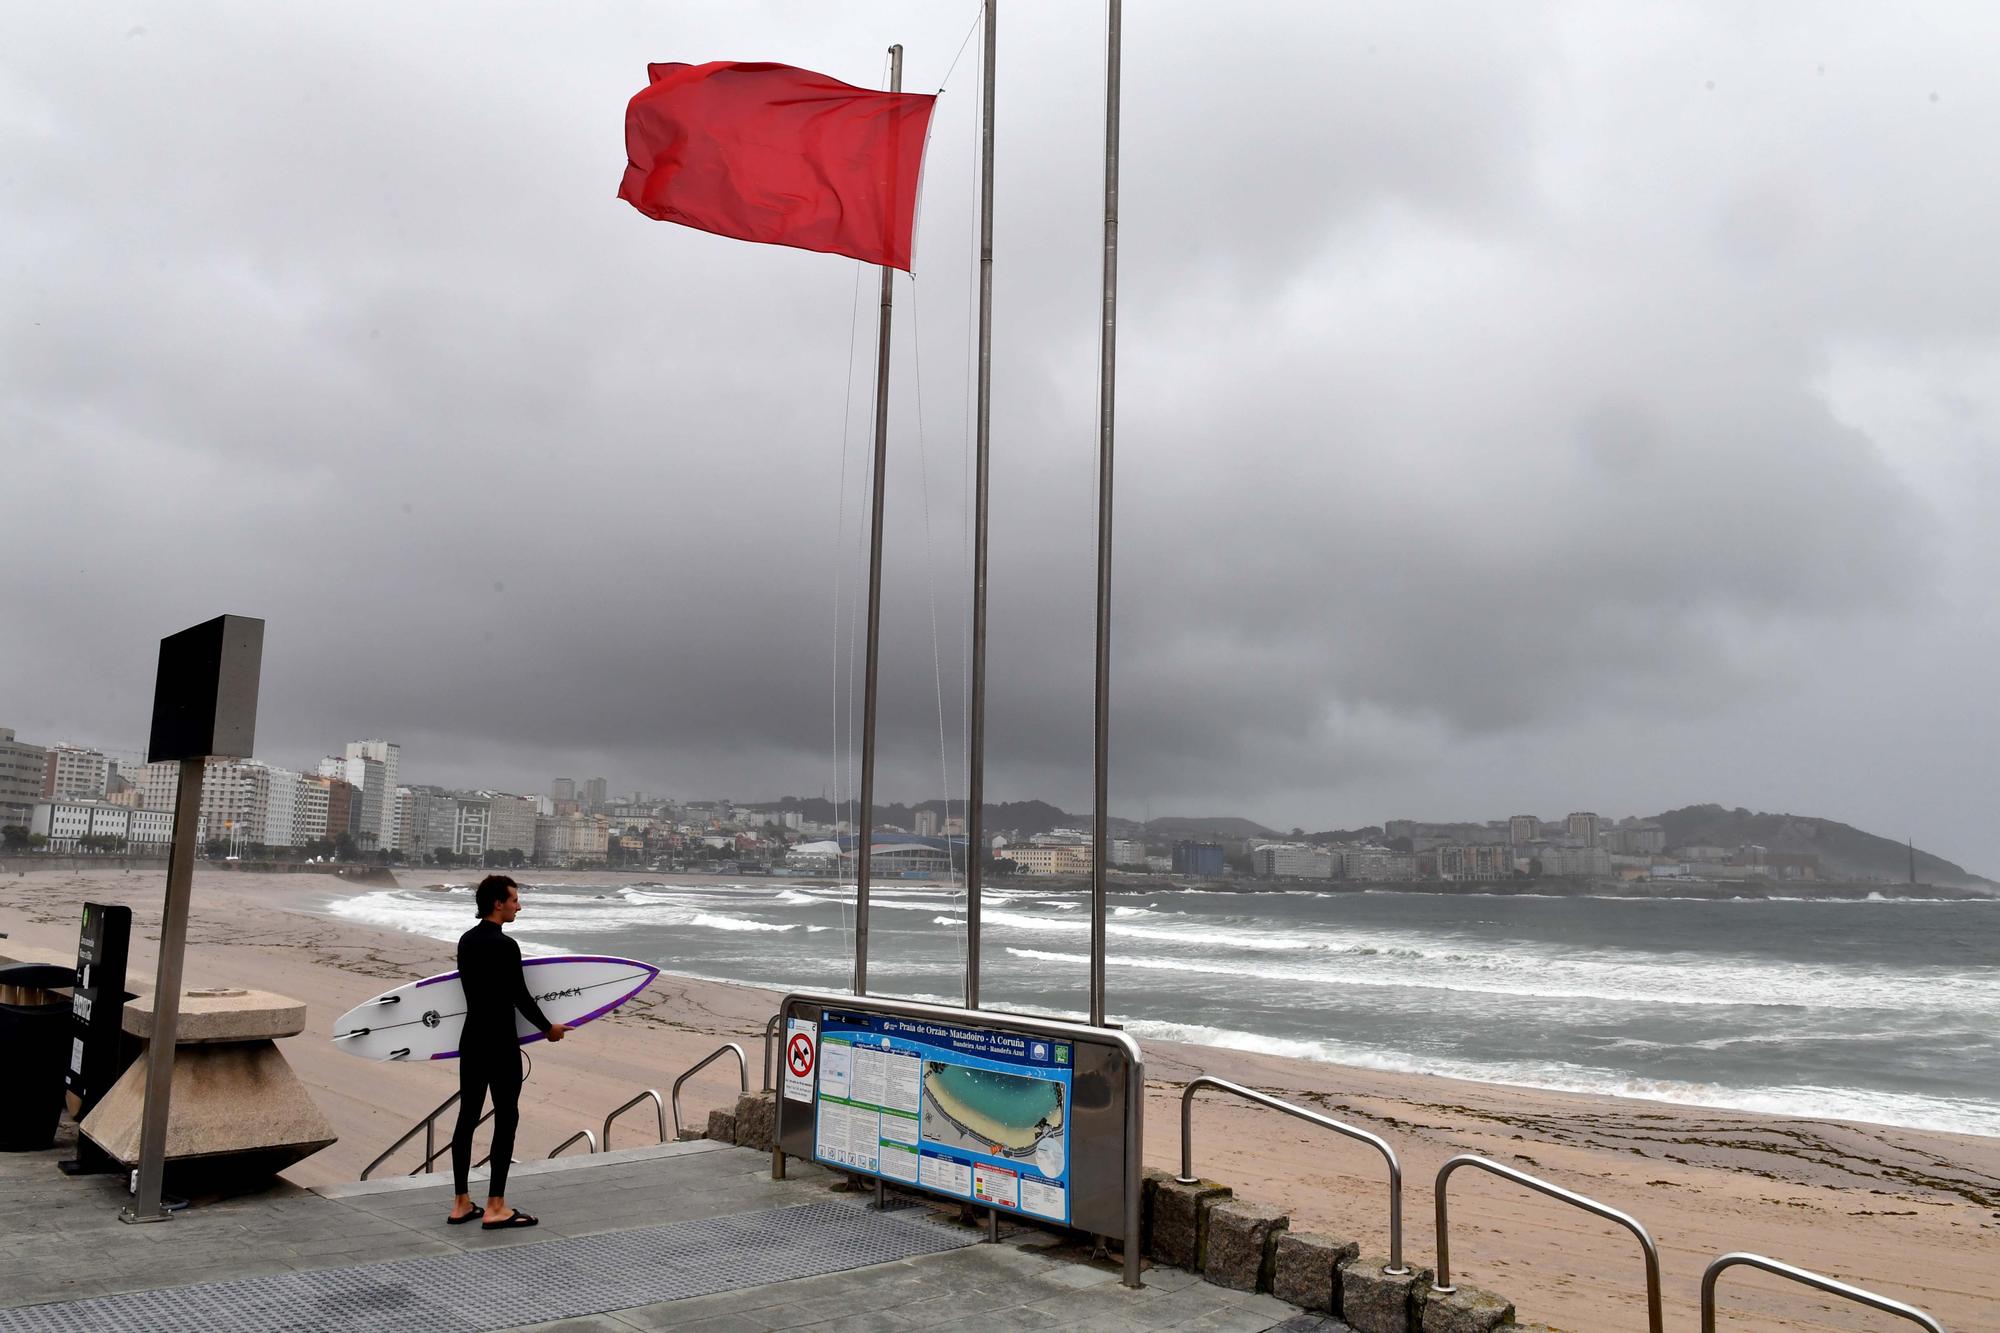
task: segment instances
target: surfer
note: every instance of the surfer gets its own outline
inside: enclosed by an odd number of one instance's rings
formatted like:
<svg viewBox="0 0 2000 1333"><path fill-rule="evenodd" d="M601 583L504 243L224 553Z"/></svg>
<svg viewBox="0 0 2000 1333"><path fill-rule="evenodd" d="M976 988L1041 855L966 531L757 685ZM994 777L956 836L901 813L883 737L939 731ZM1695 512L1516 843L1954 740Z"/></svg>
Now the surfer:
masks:
<svg viewBox="0 0 2000 1333"><path fill-rule="evenodd" d="M459 939L457 962L467 1005L460 1051L460 1104L451 1150L456 1196L448 1221L456 1226L480 1216L483 1230L535 1226L537 1218L508 1207L503 1196L519 1118L518 1103L522 1072L516 1010L551 1041L561 1041L568 1026L549 1022L527 988L519 947L501 928L516 919L520 905L517 881L503 875L488 875L477 887L475 900L480 922ZM470 1200L468 1185L473 1141L489 1091L494 1105L490 1187L483 1213Z"/></svg>

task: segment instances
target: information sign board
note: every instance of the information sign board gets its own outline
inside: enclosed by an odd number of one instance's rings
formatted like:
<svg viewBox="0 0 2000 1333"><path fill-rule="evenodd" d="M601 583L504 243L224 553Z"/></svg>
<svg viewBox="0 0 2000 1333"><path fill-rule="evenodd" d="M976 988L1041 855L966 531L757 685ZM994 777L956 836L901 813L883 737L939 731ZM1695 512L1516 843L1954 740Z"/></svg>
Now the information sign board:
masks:
<svg viewBox="0 0 2000 1333"><path fill-rule="evenodd" d="M1066 1039L927 1019L826 1007L820 1018L817 1046L813 1157L821 1163L877 1176L971 1202L1065 1224L1072 1222L1070 1134L1074 1108L1073 1085L1074 1044Z"/></svg>

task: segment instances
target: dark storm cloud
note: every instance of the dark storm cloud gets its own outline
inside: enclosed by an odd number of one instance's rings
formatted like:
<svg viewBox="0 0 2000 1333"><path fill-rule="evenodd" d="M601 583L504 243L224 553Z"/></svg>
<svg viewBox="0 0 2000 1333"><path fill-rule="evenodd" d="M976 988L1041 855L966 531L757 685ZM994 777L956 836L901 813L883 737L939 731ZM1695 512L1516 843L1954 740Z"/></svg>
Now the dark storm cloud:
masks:
<svg viewBox="0 0 2000 1333"><path fill-rule="evenodd" d="M1963 717L1894 723L1877 686L1895 644L1929 700L1970 696L2000 633L1963 591L1991 581L1997 553L1910 395L1950 401L1964 439L1989 440L1996 400L1995 101L1980 60L1992 19L1973 8L1919 38L1862 9L1686 10L1644 18L1559 5L1253 9L1148 5L1127 13L1114 794L1121 809L1225 809L1317 827L1415 813L1733 798L1737 789L1863 821L1884 809L1959 856L1997 855L1960 770L1924 779L1926 749L1963 743ZM31 737L133 744L143 725L152 638L224 608L270 617L263 751L296 764L363 733L402 739L408 778L540 788L552 772L607 771L618 784L755 796L833 786L859 549L872 283L841 261L651 225L614 200L622 108L651 59L780 58L870 84L886 40L909 44L911 87L935 87L974 16L970 6L503 12L489 7L315 11L245 6L128 20L47 10L0 57L1 232L11 257L0 338L0 415L7 438L0 720ZM1015 6L1003 16L990 756L996 794L1087 801L1102 34L1094 12ZM929 152L916 285L899 284L881 788L908 797L939 787L937 677L956 787L964 614L964 428L974 46L953 75ZM1920 775L1891 791L1818 760L1843 732Z"/></svg>

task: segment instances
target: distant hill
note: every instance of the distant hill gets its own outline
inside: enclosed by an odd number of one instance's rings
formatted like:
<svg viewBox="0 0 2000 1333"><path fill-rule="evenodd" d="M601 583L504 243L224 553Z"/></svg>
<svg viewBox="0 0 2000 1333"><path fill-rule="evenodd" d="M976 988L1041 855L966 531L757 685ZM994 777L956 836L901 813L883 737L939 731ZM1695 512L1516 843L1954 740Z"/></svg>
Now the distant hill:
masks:
<svg viewBox="0 0 2000 1333"><path fill-rule="evenodd" d="M1147 839L1157 842L1167 842L1185 839L1208 840L1239 840L1280 836L1276 831L1245 818L1230 816L1168 816L1154 819L1142 825Z"/></svg>
<svg viewBox="0 0 2000 1333"><path fill-rule="evenodd" d="M1840 822L1815 817L1757 812L1707 804L1684 807L1650 817L1665 829L1668 847L1705 844L1731 849L1747 844L1787 853L1809 853L1818 856L1823 878L1907 882L1910 871L1910 852L1906 844L1866 832ZM2000 884L1968 871L1961 866L1919 849L1915 854L1917 880L1921 883L1962 887L2000 889Z"/></svg>

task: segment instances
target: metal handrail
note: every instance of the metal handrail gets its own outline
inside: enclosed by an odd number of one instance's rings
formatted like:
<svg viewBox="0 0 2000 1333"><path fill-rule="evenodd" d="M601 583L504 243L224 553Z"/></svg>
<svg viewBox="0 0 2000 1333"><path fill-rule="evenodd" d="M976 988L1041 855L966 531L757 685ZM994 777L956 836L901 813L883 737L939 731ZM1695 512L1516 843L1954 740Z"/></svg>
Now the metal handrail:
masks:
<svg viewBox="0 0 2000 1333"><path fill-rule="evenodd" d="M694 1075L724 1055L733 1053L738 1060L740 1091L746 1095L749 1091L747 1065L747 1057L740 1045L732 1042L721 1046L676 1078L671 1088L671 1096L675 1139L679 1138L683 1128L680 1101L680 1091L683 1084Z"/></svg>
<svg viewBox="0 0 2000 1333"><path fill-rule="evenodd" d="M783 1014L773 1014L764 1027L762 1066L762 1092L772 1092L776 1080L774 1056L775 1042Z"/></svg>
<svg viewBox="0 0 2000 1333"><path fill-rule="evenodd" d="M1200 1088L1213 1088L1265 1107L1273 1109L1375 1147L1386 1158L1389 1174L1389 1215L1390 1261L1384 1272L1393 1275L1404 1275L1409 1271L1402 1261L1401 1167L1393 1148L1379 1136L1244 1086L1202 1074L1187 1084L1182 1095L1182 1147L1179 1183L1190 1184L1196 1181L1192 1163L1192 1115L1193 1095Z"/></svg>
<svg viewBox="0 0 2000 1333"><path fill-rule="evenodd" d="M590 1153L595 1154L598 1150L596 1135L587 1128L578 1131L551 1150L547 1156L552 1159L558 1156L568 1148L580 1140L586 1142Z"/></svg>
<svg viewBox="0 0 2000 1333"><path fill-rule="evenodd" d="M1914 1307L1838 1281L1831 1278L1753 1253L1737 1252L1719 1256L1704 1272L1701 1289L1701 1333L1715 1333L1715 1285L1721 1273L1732 1266L1750 1266L1847 1300L1898 1316L1934 1333L1946 1333L1944 1327L1929 1314Z"/></svg>
<svg viewBox="0 0 2000 1333"><path fill-rule="evenodd" d="M365 1167L358 1178L362 1181L367 1181L372 1173L420 1132L426 1135L426 1170L437 1154L435 1150L434 1128L437 1118L453 1107L460 1099L460 1092L455 1092L432 1112L414 1125L384 1152Z"/></svg>
<svg viewBox="0 0 2000 1333"><path fill-rule="evenodd" d="M610 1151L610 1128L616 1118L649 1098L654 1102L659 1126L660 1142L666 1142L666 1129L665 1110L659 1093L653 1089L645 1089L631 1099L622 1104L605 1117L601 1130L602 1151Z"/></svg>
<svg viewBox="0 0 2000 1333"><path fill-rule="evenodd" d="M1664 1333L1658 1250L1647 1229L1630 1215L1521 1171L1476 1155L1459 1155L1448 1160L1440 1169L1435 1182L1437 1269L1432 1291L1448 1295L1457 1289L1450 1283L1446 1184L1450 1175L1461 1166L1473 1166L1619 1224L1631 1232L1640 1242L1645 1258L1649 1328L1650 1333Z"/></svg>

